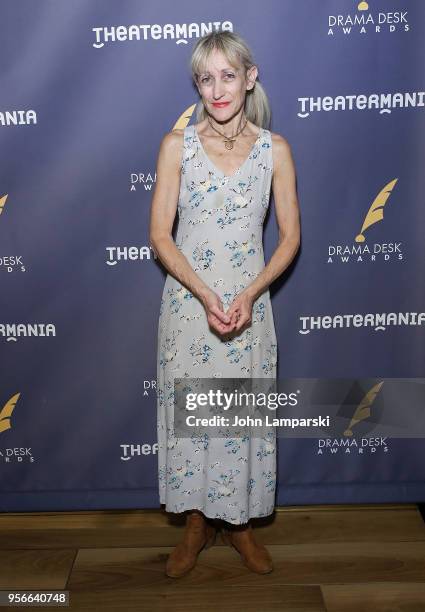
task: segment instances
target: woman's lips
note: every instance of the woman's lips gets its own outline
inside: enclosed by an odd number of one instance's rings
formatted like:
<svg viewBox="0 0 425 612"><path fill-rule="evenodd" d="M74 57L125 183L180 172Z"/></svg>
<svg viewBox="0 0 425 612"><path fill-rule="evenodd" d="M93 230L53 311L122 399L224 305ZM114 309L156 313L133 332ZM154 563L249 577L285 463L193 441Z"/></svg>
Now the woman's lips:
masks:
<svg viewBox="0 0 425 612"><path fill-rule="evenodd" d="M219 103L212 103L213 106L219 108L227 106L230 102L223 102Z"/></svg>

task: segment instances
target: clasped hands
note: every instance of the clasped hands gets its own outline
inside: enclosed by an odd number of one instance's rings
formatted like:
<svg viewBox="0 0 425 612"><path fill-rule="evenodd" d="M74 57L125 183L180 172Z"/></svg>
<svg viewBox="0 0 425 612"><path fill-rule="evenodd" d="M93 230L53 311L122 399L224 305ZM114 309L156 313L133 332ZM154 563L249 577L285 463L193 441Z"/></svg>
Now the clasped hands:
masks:
<svg viewBox="0 0 425 612"><path fill-rule="evenodd" d="M211 290L203 297L203 304L206 311L208 323L211 327L221 335L225 335L231 332L238 332L246 324L251 323L252 313L253 297L243 291L236 296L226 312L224 312L222 303L220 298L215 292Z"/></svg>

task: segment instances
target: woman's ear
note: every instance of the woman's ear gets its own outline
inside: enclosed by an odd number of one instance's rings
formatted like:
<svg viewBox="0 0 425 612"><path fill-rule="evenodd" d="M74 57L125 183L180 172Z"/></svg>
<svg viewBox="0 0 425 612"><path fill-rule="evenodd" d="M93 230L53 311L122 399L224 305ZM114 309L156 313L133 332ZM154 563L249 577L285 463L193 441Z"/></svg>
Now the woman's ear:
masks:
<svg viewBox="0 0 425 612"><path fill-rule="evenodd" d="M247 76L248 84L247 89L249 90L253 89L255 85L255 81L258 76L258 70L256 66L254 64L247 72Z"/></svg>

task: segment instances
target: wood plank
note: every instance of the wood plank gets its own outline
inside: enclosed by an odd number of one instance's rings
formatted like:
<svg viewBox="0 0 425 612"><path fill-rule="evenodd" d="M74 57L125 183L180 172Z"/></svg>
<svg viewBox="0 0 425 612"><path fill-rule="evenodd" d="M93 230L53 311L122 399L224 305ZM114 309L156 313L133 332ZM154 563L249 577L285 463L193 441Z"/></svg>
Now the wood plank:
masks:
<svg viewBox="0 0 425 612"><path fill-rule="evenodd" d="M200 554L196 567L186 576L176 581L167 577L164 572L165 562L172 547L93 549L79 549L70 578L69 588L79 590L123 588L123 580L128 588L139 587L172 590L187 584L199 587L205 587L217 582L224 588L264 585L271 587L287 584L323 585L335 583L390 582L425 582L425 542L378 543L373 546L367 543L345 543L278 545L268 547L274 562L274 572L264 576L253 573L243 566L239 554L232 548L214 546Z"/></svg>
<svg viewBox="0 0 425 612"><path fill-rule="evenodd" d="M94 591L74 592L70 595L71 604L70 609L74 612L137 612L208 612L233 612L242 608L244 612L326 612L319 586L297 585L285 585L275 586L271 591L266 585L254 587L244 587L243 593L239 587L226 586L225 592L219 583L212 583L208 588L200 589L190 585L171 591L165 591L157 589L134 588L120 589ZM41 612L45 612L46 608L35 608Z"/></svg>
<svg viewBox="0 0 425 612"><path fill-rule="evenodd" d="M4 590L11 589L31 589L35 590L48 589L64 589L74 561L77 551L72 549L62 550L55 549L51 550L3 550L0 559L0 589Z"/></svg>
<svg viewBox="0 0 425 612"><path fill-rule="evenodd" d="M322 590L327 612L356 612L360 611L365 612L425 612L425 583L411 583L386 582L370 584L366 583L345 585L337 584L323 585Z"/></svg>
<svg viewBox="0 0 425 612"><path fill-rule="evenodd" d="M173 546L182 538L185 517L160 510L156 511L131 510L126 512L114 511L59 513L35 513L5 514L0 516L0 547L17 549L34 548L63 548L147 546ZM425 525L416 505L389 505L354 506L340 508L333 506L306 506L296 509L277 509L272 520L262 519L253 522L258 539L265 544L284 543L336 542L344 540L348 542L425 541Z"/></svg>

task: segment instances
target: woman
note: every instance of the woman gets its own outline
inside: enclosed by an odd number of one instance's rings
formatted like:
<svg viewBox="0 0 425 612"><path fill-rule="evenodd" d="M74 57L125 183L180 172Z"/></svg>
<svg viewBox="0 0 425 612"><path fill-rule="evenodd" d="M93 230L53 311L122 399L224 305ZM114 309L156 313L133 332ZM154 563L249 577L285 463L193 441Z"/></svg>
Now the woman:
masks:
<svg viewBox="0 0 425 612"><path fill-rule="evenodd" d="M162 296L158 332L158 443L160 503L166 504L166 511L187 513L184 538L167 558L166 572L169 577L185 575L195 564L199 551L215 542L217 520L221 521L225 541L240 553L246 566L258 573L272 572L272 561L266 548L255 541L250 519L271 514L274 510L276 474L276 435L274 429L261 438L247 437L242 438L199 436L184 439L173 434L174 378L276 378L277 346L273 315L268 287L290 264L299 246L299 212L295 186L295 172L290 146L283 137L268 130L270 112L267 97L257 78L258 72L248 47L240 36L232 32L218 31L199 38L191 55L192 76L201 98L196 115L197 123L166 134L161 143L157 164L157 180L151 208L150 244L168 271ZM280 242L266 267L264 259L262 241L262 225L268 207L271 185L273 189ZM177 209L179 221L176 242L172 237L172 229Z"/></svg>

